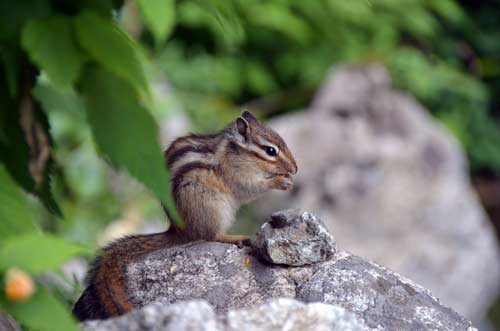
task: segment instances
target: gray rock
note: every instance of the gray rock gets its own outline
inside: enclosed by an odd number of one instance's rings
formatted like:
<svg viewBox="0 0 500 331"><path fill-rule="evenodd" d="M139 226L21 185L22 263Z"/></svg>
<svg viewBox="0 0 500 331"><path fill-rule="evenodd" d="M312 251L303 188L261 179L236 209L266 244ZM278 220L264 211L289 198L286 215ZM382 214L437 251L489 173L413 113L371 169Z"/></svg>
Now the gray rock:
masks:
<svg viewBox="0 0 500 331"><path fill-rule="evenodd" d="M271 221L263 225L257 235L253 245L258 248L261 256L266 260L274 264L282 264L292 266L300 266L325 261L331 258L335 252L336 248L335 239L329 234L325 225L316 217L309 213L300 213L300 210L296 209L277 212L271 215Z"/></svg>
<svg viewBox="0 0 500 331"><path fill-rule="evenodd" d="M316 308L320 309L344 309L354 314L365 330L392 330L396 331L437 330L471 330L471 323L451 309L444 306L425 289L402 277L378 265L344 251L339 251L320 262L299 267L271 264L256 257L251 247L239 248L234 245L212 242L198 242L160 250L150 254L130 265L127 271L127 292L135 305L141 307L155 303L167 305L181 301L204 299L230 330L243 329L249 325L256 325L255 330L268 330L258 321L273 321L274 315L278 324L282 315L294 321L291 325L303 325L304 317L290 317L297 307L314 316L321 315L314 306L291 306L279 313L269 315L263 314L270 306L258 306L274 298L292 298L309 303L314 302L332 304L337 308ZM316 223L313 229L324 228L320 220L309 213L298 213L286 212L275 215L273 222L278 222L277 230L282 230L281 237L287 234L293 237L298 233L286 229L298 224ZM156 330L154 326L147 324L144 320L159 320L163 328L172 317L153 318L148 315L157 314L156 307L136 317L132 317L137 325L143 326L145 330ZM177 308L187 314L185 324L198 317L197 308L188 309ZM202 321L211 318L208 309L199 308ZM334 325L343 325L338 317L334 317ZM227 322L228 315L234 317L234 324ZM310 330L334 330L333 325L331 329L318 327ZM316 236L324 236L321 231L317 231ZM256 247L256 252L261 252L263 247ZM255 240L256 245L266 242ZM233 310L242 310L239 315ZM338 311L338 316L345 316ZM317 319L313 317L310 324ZM128 323L123 322L124 329ZM295 251L297 255L303 252Z"/></svg>
<svg viewBox="0 0 500 331"><path fill-rule="evenodd" d="M21 329L18 323L14 320L8 315L0 311L0 330L3 331L20 331Z"/></svg>
<svg viewBox="0 0 500 331"><path fill-rule="evenodd" d="M217 315L206 301L193 301L174 304L169 306L158 304L153 304L122 317L104 321L93 321L84 324L83 331L142 331L146 330L157 331L191 331L196 330L205 331L273 331L277 330L300 331L306 330L315 331L362 331L366 330L362 321L353 314L338 306L319 303L306 304L290 299L274 299L256 307L245 310L232 310L226 313Z"/></svg>
<svg viewBox="0 0 500 331"><path fill-rule="evenodd" d="M257 204L260 215L269 215L273 210L295 206L315 211L334 232L339 246L388 267L428 288L444 302L469 318L478 321L483 317L493 299L499 294L500 278L500 255L494 231L470 186L466 162L461 149L453 137L435 121L415 99L390 87L390 78L382 66L364 67L338 67L330 74L308 111L283 116L270 124L284 137L300 165L292 193L279 192L266 195L265 199Z"/></svg>
<svg viewBox="0 0 500 331"><path fill-rule="evenodd" d="M163 305L159 304L146 306L142 309L134 311L124 316L102 321L91 321L83 324L83 331L189 331L214 331L219 330L215 312L208 303L201 301L192 301L170 305Z"/></svg>
<svg viewBox="0 0 500 331"><path fill-rule="evenodd" d="M438 300L425 289L406 279L384 268L358 257L347 254L331 265L327 262L304 284L300 288L297 293L297 298L305 302L322 302L339 305L363 318L369 329L376 329L381 327L385 330L466 330L471 326L465 319L451 309L438 304Z"/></svg>
<svg viewBox="0 0 500 331"><path fill-rule="evenodd" d="M273 299L266 303L253 308L228 312L222 319L224 327L220 330L235 331L251 331L255 330L270 331L280 330L301 331L305 330L346 331L362 331L366 330L363 321L356 316L345 309L337 305L331 305L320 303L315 303L305 304L295 300L289 299Z"/></svg>

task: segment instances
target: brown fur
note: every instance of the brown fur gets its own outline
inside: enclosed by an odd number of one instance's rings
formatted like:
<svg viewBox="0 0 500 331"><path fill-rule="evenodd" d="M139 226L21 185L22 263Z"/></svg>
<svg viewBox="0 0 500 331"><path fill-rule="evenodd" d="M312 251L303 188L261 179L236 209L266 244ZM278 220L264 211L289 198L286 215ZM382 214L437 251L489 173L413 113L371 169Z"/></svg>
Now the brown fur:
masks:
<svg viewBox="0 0 500 331"><path fill-rule="evenodd" d="M242 112L240 123L242 133L234 121L219 134L205 135L190 135L176 139L165 152L167 166L172 174L172 192L176 206L185 226L181 229L172 224L167 232L155 234L128 237L118 240L104 249L101 257L96 260L88 278L88 286L76 304L73 311L78 320L99 319L119 315L129 311L135 307L128 297L126 286L126 269L128 265L142 256L159 249L181 243L199 240L213 240L232 243L239 243L248 239L244 236L225 235L226 230L233 224L235 214L240 204L254 199L259 195L272 189L289 189L291 185L291 175L297 173L297 166L291 153L282 138L275 132L261 123L249 112ZM280 152L275 158L264 154L264 146L258 141L268 141L279 148Z"/></svg>

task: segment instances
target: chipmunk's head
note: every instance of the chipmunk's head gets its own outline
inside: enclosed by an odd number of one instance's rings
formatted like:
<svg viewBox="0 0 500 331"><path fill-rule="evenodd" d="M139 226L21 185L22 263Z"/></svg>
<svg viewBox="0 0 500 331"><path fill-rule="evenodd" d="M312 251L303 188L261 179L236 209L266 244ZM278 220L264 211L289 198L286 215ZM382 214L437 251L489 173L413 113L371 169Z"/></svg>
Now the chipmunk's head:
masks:
<svg viewBox="0 0 500 331"><path fill-rule="evenodd" d="M291 189L293 185L292 175L297 174L297 165L295 160L287 145L279 134L259 121L249 111L244 111L235 121L233 127L234 133L234 141L241 150L240 160L244 161L248 166L248 172L257 173L270 183L268 188L286 190Z"/></svg>

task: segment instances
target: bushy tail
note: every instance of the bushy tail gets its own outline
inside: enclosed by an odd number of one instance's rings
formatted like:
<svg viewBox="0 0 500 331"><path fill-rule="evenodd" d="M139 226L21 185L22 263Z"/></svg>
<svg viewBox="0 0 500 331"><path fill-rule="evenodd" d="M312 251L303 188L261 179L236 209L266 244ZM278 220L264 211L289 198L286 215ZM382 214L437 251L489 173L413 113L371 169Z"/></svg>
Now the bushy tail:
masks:
<svg viewBox="0 0 500 331"><path fill-rule="evenodd" d="M73 314L77 320L81 321L90 320L101 319L105 319L109 317L107 313L102 306L97 295L94 285L90 284L84 291L74 306L73 310Z"/></svg>
<svg viewBox="0 0 500 331"><path fill-rule="evenodd" d="M155 234L131 236L120 239L114 242L105 248L102 255L94 261L93 266L90 270L87 277L87 287L73 308L73 314L80 321L96 319L103 319L124 314L134 308L133 304L130 301L126 289L126 269L129 264L141 256L163 248L172 246L181 241L172 226L169 231Z"/></svg>

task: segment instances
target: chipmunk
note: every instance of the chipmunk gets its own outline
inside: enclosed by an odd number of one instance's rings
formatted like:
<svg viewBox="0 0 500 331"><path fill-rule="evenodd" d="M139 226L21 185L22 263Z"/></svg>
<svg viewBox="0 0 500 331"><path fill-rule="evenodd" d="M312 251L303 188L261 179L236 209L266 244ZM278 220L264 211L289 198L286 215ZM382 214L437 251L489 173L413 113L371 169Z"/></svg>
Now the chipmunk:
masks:
<svg viewBox="0 0 500 331"><path fill-rule="evenodd" d="M103 249L103 253L94 263L87 277L88 286L74 306L73 313L79 320L102 319L123 314L134 308L128 297L126 290L126 270L128 265L141 256L163 248L194 241L204 240L238 244L248 244L249 237L224 234L234 222L236 213L240 205L253 200L263 193L273 189L288 190L293 186L292 175L297 173L297 166L293 156L283 139L274 131L260 122L249 111L244 111L235 121L231 123L220 133L209 135L189 135L176 139L165 152L167 164L172 176L172 194L184 227L178 227L172 221L169 229L165 232L146 235L140 235L122 238Z"/></svg>

